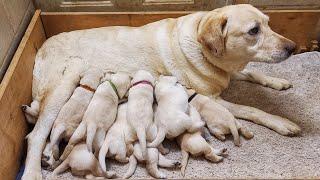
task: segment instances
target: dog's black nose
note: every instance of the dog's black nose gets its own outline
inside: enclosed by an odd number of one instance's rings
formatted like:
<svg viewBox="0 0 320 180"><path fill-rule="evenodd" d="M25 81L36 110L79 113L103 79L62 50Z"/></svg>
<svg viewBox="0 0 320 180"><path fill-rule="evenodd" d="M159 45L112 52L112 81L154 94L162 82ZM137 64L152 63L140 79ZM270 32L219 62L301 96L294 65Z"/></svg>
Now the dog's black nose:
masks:
<svg viewBox="0 0 320 180"><path fill-rule="evenodd" d="M293 54L296 50L296 44L292 42L293 43L289 43L285 45L284 49L288 54L289 55Z"/></svg>

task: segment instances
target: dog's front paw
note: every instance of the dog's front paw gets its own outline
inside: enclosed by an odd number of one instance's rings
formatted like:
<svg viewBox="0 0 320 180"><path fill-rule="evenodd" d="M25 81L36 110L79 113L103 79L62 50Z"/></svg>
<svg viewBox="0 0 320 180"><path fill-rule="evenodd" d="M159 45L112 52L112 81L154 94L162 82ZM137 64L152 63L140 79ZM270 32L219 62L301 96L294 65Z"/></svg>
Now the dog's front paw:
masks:
<svg viewBox="0 0 320 180"><path fill-rule="evenodd" d="M22 177L21 180L42 180L42 176L41 171L34 171L32 172L25 172Z"/></svg>
<svg viewBox="0 0 320 180"><path fill-rule="evenodd" d="M264 85L271 88L278 90L285 90L291 88L293 86L288 80L277 78L271 77L267 77L266 81L265 79L265 83Z"/></svg>
<svg viewBox="0 0 320 180"><path fill-rule="evenodd" d="M274 130L280 134L286 136L293 136L297 135L301 132L301 128L297 125L289 120L281 117L277 117L278 119L275 124L275 126Z"/></svg>

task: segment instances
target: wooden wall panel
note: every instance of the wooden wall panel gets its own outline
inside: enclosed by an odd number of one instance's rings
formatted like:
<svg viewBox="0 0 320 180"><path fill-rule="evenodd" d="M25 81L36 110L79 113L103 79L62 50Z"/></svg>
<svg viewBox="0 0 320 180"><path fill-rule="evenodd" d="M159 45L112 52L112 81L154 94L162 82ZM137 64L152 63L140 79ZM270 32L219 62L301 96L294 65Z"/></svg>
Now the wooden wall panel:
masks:
<svg viewBox="0 0 320 180"><path fill-rule="evenodd" d="M31 101L32 79L32 74L34 63L36 53L46 39L41 20L39 17L41 11L38 11L32 20L20 44L4 77L0 89L0 156L0 179L8 180L11 179L15 179L21 160L21 154L25 145L24 141L26 133L26 122L23 113L20 108L22 104L29 104Z"/></svg>
<svg viewBox="0 0 320 180"><path fill-rule="evenodd" d="M102 13L80 13L75 12L63 13L49 13L51 12L42 13L42 18L47 37L50 37L61 32L105 26L121 25L130 26L139 26L165 18L173 18L185 15L192 12L188 12L144 12ZM310 41L317 38L320 33L320 28L317 28L317 24L320 25L319 18L320 20L320 10L268 10L263 11L270 16L270 25L273 30L289 38L298 43L299 47L310 47Z"/></svg>

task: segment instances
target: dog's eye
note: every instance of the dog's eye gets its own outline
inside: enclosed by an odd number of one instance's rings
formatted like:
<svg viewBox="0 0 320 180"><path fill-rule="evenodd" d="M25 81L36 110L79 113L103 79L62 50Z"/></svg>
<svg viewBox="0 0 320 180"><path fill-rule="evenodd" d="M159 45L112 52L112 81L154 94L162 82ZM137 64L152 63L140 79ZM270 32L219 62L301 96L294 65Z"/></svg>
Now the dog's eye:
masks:
<svg viewBox="0 0 320 180"><path fill-rule="evenodd" d="M255 27L249 30L248 33L250 35L257 35L259 33L260 29L258 26L256 27Z"/></svg>

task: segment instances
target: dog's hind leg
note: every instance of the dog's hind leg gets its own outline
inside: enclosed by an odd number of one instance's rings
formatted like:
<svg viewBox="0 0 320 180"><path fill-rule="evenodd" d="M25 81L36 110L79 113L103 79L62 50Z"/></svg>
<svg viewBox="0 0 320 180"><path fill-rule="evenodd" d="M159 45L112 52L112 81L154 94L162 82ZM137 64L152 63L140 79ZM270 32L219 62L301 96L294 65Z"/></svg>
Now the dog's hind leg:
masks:
<svg viewBox="0 0 320 180"><path fill-rule="evenodd" d="M69 167L69 159L67 159L61 163L53 172L52 175L54 176L58 175L63 172L66 171Z"/></svg>
<svg viewBox="0 0 320 180"><path fill-rule="evenodd" d="M258 72L254 72L242 71L244 72L239 72L232 74L232 79L243 81L248 81L250 82L259 84L273 89L280 90L284 90L288 89L293 86L292 85L290 82L284 79L277 78L268 76L262 73Z"/></svg>
<svg viewBox="0 0 320 180"><path fill-rule="evenodd" d="M277 132L282 135L291 136L299 134L301 130L299 126L287 119L279 116L269 114L259 109L247 106L235 104L228 102L220 98L216 100L219 104L220 104L226 107L235 117L251 121L257 124L262 125L271 129Z"/></svg>
<svg viewBox="0 0 320 180"><path fill-rule="evenodd" d="M216 154L215 155L215 151L209 144L208 147L204 150L205 158L213 162L217 162L215 163L222 161L223 159L223 157L219 156Z"/></svg>
<svg viewBox="0 0 320 180"><path fill-rule="evenodd" d="M185 171L188 163L189 156L189 153L183 149L181 149L182 156L181 165L181 174L184 178L185 175Z"/></svg>
<svg viewBox="0 0 320 180"><path fill-rule="evenodd" d="M121 178L126 179L127 179L131 177L134 173L136 169L137 165L137 160L133 154L132 154L129 159L129 167L127 171L123 177Z"/></svg>
<svg viewBox="0 0 320 180"><path fill-rule="evenodd" d="M157 147L162 143L165 138L166 134L166 133L165 129L161 126L159 126L158 129L156 138L150 143L149 142L147 146L150 147L156 148Z"/></svg>
<svg viewBox="0 0 320 180"><path fill-rule="evenodd" d="M144 159L147 157L147 147L146 143L147 145L146 134L146 130L144 128L140 128L138 129L137 130L137 135L141 149L141 152Z"/></svg>
<svg viewBox="0 0 320 180"><path fill-rule="evenodd" d="M150 175L156 178L165 179L167 177L166 174L165 174L158 169L159 155L158 157L159 151L155 148L148 148L148 157L146 161L146 168Z"/></svg>
<svg viewBox="0 0 320 180"><path fill-rule="evenodd" d="M32 132L27 136L28 142L28 146L26 162L25 170L22 179L25 180L35 180L42 179L41 170L41 156L48 136L55 120L61 108L71 96L76 86L80 82L76 81L80 78L78 77L69 77L67 82L62 81L62 83L57 86L51 94L49 94L43 103L45 105L41 112L40 112L38 120Z"/></svg>
<svg viewBox="0 0 320 180"><path fill-rule="evenodd" d="M88 150L88 151L92 153L93 151L92 146L93 148L93 143L97 130L98 127L97 126L95 123L90 123L90 121L87 125L87 135L86 142Z"/></svg>
<svg viewBox="0 0 320 180"><path fill-rule="evenodd" d="M58 145L59 146L61 138L62 138L62 136L66 129L64 124L58 124L57 126L52 129L50 137L50 148L52 152L55 159L59 159L59 148L57 149Z"/></svg>
<svg viewBox="0 0 320 180"><path fill-rule="evenodd" d="M59 161L61 162L65 160L71 152L75 144L76 144L82 140L85 136L86 135L86 131L87 125L86 127L86 122L82 121L74 132L69 140L69 141L64 151L60 157Z"/></svg>
<svg viewBox="0 0 320 180"><path fill-rule="evenodd" d="M160 153L159 154L159 160L158 164L160 167L171 168L180 166L180 162L175 160L168 159Z"/></svg>

